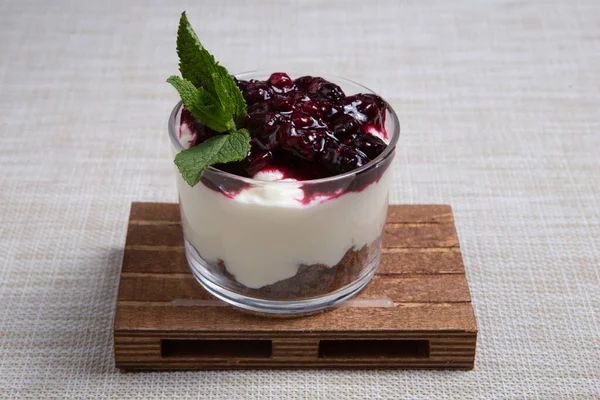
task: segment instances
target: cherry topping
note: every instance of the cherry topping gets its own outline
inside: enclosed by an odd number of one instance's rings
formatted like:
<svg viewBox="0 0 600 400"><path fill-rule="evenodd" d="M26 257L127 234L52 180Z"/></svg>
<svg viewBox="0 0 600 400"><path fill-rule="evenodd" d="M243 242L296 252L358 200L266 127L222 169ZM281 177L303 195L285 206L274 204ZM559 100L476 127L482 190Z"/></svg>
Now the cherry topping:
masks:
<svg viewBox="0 0 600 400"><path fill-rule="evenodd" d="M383 140L376 136L368 134L365 134L354 140L354 143L358 149L364 153L368 158L372 159L376 158L379 154L381 154L386 147L387 146Z"/></svg>
<svg viewBox="0 0 600 400"><path fill-rule="evenodd" d="M258 102L270 99L273 93L272 87L266 82L259 81L255 80L251 80L243 83L240 88L242 91L243 96L249 106Z"/></svg>
<svg viewBox="0 0 600 400"><path fill-rule="evenodd" d="M293 111L296 103L295 99L290 97L274 96L271 102L271 109L277 111L284 113L288 113Z"/></svg>
<svg viewBox="0 0 600 400"><path fill-rule="evenodd" d="M262 169L275 168L285 172L285 176L300 180L317 179L332 176L359 168L380 155L387 145L380 137L386 137L384 123L386 108L385 102L375 94L359 94L347 97L339 86L320 77L305 76L292 80L286 73L273 73L267 81L249 80L235 80L248 105L245 126L252 136L251 149L247 158L239 162L217 165L221 169L238 175L251 177ZM197 136L196 144L218 134L195 120L185 108L182 113L182 123L188 124Z"/></svg>
<svg viewBox="0 0 600 400"><path fill-rule="evenodd" d="M330 121L329 125L332 130L337 138L341 140L352 139L357 136L360 127L360 123L356 119L349 115L340 113L334 116Z"/></svg>
<svg viewBox="0 0 600 400"><path fill-rule="evenodd" d="M287 74L283 73L273 73L268 80L268 81L276 92L281 93L286 93L294 89L294 84L291 78Z"/></svg>
<svg viewBox="0 0 600 400"><path fill-rule="evenodd" d="M341 88L339 86L329 82L321 84L318 90L319 96L324 99L335 102L344 99L345 95Z"/></svg>

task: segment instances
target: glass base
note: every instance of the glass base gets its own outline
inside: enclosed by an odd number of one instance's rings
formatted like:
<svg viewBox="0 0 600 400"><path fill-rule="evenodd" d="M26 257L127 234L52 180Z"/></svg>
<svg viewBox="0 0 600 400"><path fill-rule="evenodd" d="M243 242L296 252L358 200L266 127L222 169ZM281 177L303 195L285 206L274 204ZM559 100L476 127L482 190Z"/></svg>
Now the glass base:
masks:
<svg viewBox="0 0 600 400"><path fill-rule="evenodd" d="M380 255L378 251L373 260L367 264L353 282L323 295L309 298L282 300L272 300L253 297L242 294L224 287L226 279L214 273L192 245L185 239L186 257L190 268L197 281L211 294L217 298L233 306L246 310L259 313L287 315L311 313L331 307L358 294L369 282L375 273L380 260Z"/></svg>

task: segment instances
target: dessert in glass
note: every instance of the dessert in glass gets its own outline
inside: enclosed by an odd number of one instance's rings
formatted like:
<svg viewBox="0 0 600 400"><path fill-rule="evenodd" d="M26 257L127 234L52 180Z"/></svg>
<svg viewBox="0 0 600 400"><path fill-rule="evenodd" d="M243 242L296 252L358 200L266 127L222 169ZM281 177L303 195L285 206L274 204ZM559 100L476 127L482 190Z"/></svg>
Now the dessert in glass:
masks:
<svg viewBox="0 0 600 400"><path fill-rule="evenodd" d="M249 157L243 161L208 167L197 186L190 187L179 174L177 180L187 259L195 278L213 295L236 306L255 311L281 313L310 312L333 305L352 296L362 289L374 274L380 259L381 239L387 212L389 186L392 172L390 167L399 133L398 119L390 106L364 87L342 78L299 78L342 89L336 102L310 97L310 86L306 92L297 89L279 93L268 82L288 79L294 89L300 79L293 81L283 74L270 75L258 72L238 75L238 81L248 105L247 125L253 138ZM169 118L169 131L174 154L216 134L199 122L179 102ZM342 92L361 94L345 97ZM349 155L338 152L341 146Z"/></svg>
<svg viewBox="0 0 600 400"><path fill-rule="evenodd" d="M212 295L232 305L254 312L288 314L313 312L336 304L355 295L370 281L379 264L394 154L399 134L398 118L388 103L367 88L349 80L327 76L302 76L258 71L236 75L233 79L246 104L246 113L235 117L235 129L247 129L249 144L237 161L225 162L206 150L201 159L215 161L198 175L198 182L189 182L180 163L177 183L186 254L189 266L197 280ZM176 104L169 119L168 128L174 156L217 139L222 133L202 122L190 111L182 90L176 86L184 101Z"/></svg>

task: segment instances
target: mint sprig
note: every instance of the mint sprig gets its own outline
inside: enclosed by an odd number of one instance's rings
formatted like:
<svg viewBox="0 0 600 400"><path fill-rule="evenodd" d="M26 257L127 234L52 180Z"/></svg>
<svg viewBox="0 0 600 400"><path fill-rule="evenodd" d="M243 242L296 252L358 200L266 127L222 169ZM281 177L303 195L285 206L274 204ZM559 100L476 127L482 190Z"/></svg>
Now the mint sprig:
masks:
<svg viewBox="0 0 600 400"><path fill-rule="evenodd" d="M172 76L166 80L178 91L185 106L197 120L215 131L225 133L183 151L176 155L175 162L185 181L191 186L195 186L208 166L220 163L239 161L246 157L250 149L250 137L248 131L244 129L237 130L235 121L242 121L246 114L246 104L241 92L229 72L215 61L214 56L203 47L188 20L184 11L180 19L177 37L177 48L181 77Z"/></svg>

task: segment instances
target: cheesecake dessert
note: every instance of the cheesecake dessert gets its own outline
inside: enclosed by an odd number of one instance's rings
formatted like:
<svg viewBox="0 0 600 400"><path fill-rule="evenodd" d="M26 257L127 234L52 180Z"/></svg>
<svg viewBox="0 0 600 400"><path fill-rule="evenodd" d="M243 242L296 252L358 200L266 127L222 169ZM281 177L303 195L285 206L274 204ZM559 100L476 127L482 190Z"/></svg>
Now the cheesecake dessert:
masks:
<svg viewBox="0 0 600 400"><path fill-rule="evenodd" d="M382 234L386 218L392 161L399 132L397 116L382 98L354 82L340 78L256 72L232 76L203 49L183 13L178 33L178 50L182 77L172 77L168 80L180 93L182 100L172 111L169 128L176 165L180 208L188 263L199 282L212 294L239 307L264 312L290 313L312 311L332 305L358 292L372 277L379 262Z"/></svg>

